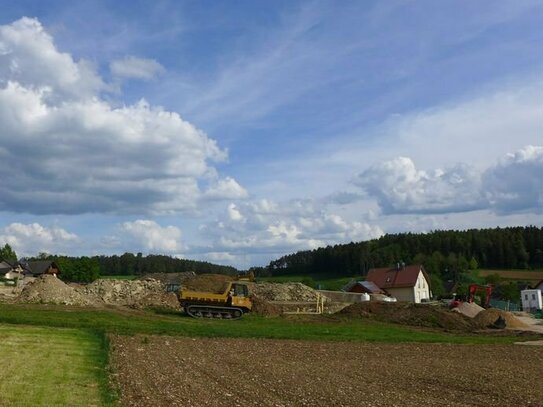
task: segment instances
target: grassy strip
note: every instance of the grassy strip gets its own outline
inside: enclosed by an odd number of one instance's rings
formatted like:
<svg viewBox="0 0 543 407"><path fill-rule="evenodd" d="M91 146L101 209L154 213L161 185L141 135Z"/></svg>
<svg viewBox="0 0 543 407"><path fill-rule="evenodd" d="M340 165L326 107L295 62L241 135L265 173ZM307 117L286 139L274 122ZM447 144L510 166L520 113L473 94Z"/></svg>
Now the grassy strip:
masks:
<svg viewBox="0 0 543 407"><path fill-rule="evenodd" d="M104 332L133 335L138 334L202 337L229 337L285 339L372 342L392 342L397 343L408 342L475 344L511 343L520 339L513 336L502 336L462 335L415 329L402 326L360 319L341 319L323 316L288 318L266 318L250 315L236 321L214 320L198 320L179 314L162 315L150 312L126 312L114 310L97 310L66 308L58 306L36 305L22 305L0 304L0 322L6 323L100 330Z"/></svg>
<svg viewBox="0 0 543 407"><path fill-rule="evenodd" d="M106 369L109 350L103 334L91 331L42 327L0 325L0 339L4 349L0 356L0 363L2 370L0 385L1 404L11 406L61 405L69 406L115 406L116 396L109 385Z"/></svg>

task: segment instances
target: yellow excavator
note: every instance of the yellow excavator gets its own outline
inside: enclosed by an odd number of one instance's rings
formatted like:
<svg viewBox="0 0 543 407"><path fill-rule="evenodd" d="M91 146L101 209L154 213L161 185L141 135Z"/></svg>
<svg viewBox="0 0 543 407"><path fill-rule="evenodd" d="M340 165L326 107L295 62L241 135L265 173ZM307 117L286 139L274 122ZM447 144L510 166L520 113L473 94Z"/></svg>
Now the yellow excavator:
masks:
<svg viewBox="0 0 543 407"><path fill-rule="evenodd" d="M224 291L221 293L204 292L181 289L179 293L179 300L186 313L192 317L197 318L213 318L238 319L242 317L244 313L249 312L252 307L252 302L248 294L248 289L247 285L236 281L225 283Z"/></svg>

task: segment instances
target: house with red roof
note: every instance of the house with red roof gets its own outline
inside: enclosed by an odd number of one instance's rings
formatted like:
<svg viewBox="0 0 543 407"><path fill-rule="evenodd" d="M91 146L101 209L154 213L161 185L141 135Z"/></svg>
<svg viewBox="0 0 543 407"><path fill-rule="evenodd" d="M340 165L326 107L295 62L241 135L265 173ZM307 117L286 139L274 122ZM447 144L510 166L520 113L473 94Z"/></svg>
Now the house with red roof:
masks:
<svg viewBox="0 0 543 407"><path fill-rule="evenodd" d="M395 267L391 268L375 268L369 270L366 280L372 282L377 286L395 298L399 301L405 301L419 303L423 300L431 298L430 278L425 271L422 265L409 265L399 264Z"/></svg>

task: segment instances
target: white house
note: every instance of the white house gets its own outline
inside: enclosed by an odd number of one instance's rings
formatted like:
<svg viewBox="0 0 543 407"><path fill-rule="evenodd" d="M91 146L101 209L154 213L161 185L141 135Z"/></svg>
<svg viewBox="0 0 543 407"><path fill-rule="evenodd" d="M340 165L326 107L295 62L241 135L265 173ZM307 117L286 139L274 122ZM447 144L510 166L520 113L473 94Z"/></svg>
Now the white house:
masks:
<svg viewBox="0 0 543 407"><path fill-rule="evenodd" d="M397 265L397 268L384 268L370 269L366 278L367 281L371 281L380 288L384 290L389 294L397 298L398 301L405 301L419 303L423 300L431 298L430 278L425 271L422 265Z"/></svg>

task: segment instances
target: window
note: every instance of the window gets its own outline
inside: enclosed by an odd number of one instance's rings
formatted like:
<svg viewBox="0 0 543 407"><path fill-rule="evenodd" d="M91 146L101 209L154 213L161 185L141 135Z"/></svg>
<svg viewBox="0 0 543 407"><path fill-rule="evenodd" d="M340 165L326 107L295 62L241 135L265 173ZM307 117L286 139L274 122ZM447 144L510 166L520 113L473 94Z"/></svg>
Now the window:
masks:
<svg viewBox="0 0 543 407"><path fill-rule="evenodd" d="M528 300L528 294L525 294L525 300Z"/></svg>
<svg viewBox="0 0 543 407"><path fill-rule="evenodd" d="M535 300L536 299L536 295L534 294L532 294L532 300Z"/></svg>

